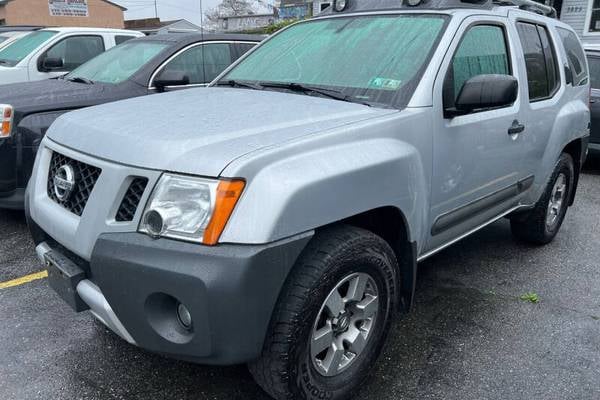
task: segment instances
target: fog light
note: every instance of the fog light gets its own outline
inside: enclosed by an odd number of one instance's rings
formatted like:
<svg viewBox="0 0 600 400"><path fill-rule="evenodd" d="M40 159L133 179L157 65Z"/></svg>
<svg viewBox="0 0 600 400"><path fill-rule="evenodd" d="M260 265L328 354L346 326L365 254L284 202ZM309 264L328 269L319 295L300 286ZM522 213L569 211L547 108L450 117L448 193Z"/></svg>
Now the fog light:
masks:
<svg viewBox="0 0 600 400"><path fill-rule="evenodd" d="M177 307L177 315L180 322L183 326L185 328L189 330L192 326L192 317L190 311L181 303L179 303Z"/></svg>
<svg viewBox="0 0 600 400"><path fill-rule="evenodd" d="M159 237L163 233L164 227L164 221L161 215L158 211L152 210L145 215L145 223L149 234L153 236Z"/></svg>

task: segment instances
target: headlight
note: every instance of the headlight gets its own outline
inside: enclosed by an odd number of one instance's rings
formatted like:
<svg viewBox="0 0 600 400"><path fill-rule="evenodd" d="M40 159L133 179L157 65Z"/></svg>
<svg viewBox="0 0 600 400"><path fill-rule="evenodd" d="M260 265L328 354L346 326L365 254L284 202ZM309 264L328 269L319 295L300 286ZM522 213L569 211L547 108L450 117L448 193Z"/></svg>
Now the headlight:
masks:
<svg viewBox="0 0 600 400"><path fill-rule="evenodd" d="M0 104L0 138L6 138L11 136L14 113L12 105Z"/></svg>
<svg viewBox="0 0 600 400"><path fill-rule="evenodd" d="M200 178L169 174L164 174L157 184L148 202L141 221L139 231L154 237L165 237L203 243L207 245L216 245L221 234L246 184L241 180L225 181L212 180Z"/></svg>

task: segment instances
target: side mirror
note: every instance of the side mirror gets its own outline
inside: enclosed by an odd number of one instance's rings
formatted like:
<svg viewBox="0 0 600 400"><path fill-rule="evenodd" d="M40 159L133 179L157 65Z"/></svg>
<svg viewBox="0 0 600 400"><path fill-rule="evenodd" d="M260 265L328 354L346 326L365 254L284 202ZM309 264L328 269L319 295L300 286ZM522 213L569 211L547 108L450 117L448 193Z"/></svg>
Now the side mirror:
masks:
<svg viewBox="0 0 600 400"><path fill-rule="evenodd" d="M42 62L42 70L46 72L63 68L64 67L64 63L62 59L63 58L44 58Z"/></svg>
<svg viewBox="0 0 600 400"><path fill-rule="evenodd" d="M165 70L160 73L154 80L154 86L160 91L164 91L166 87L175 86L179 86L188 85L190 82L189 76L185 72L177 70Z"/></svg>
<svg viewBox="0 0 600 400"><path fill-rule="evenodd" d="M513 104L516 100L518 95L518 81L515 77L507 75L480 75L467 80L463 85L456 100L454 109L445 110L450 117L468 114L474 111L498 108L509 106Z"/></svg>

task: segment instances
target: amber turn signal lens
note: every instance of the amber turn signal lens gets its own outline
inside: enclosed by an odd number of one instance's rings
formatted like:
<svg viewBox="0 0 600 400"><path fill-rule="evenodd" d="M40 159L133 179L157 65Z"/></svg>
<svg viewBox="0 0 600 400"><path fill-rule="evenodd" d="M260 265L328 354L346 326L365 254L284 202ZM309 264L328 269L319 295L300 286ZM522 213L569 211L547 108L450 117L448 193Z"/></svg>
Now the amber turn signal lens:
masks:
<svg viewBox="0 0 600 400"><path fill-rule="evenodd" d="M216 245L245 187L245 182L240 180L234 180L232 181L221 181L217 188L215 206L212 218L204 232L203 240L203 244L208 245Z"/></svg>
<svg viewBox="0 0 600 400"><path fill-rule="evenodd" d="M6 105L0 105L0 116L1 114L0 123L0 138L6 138L11 135L13 118L13 107Z"/></svg>

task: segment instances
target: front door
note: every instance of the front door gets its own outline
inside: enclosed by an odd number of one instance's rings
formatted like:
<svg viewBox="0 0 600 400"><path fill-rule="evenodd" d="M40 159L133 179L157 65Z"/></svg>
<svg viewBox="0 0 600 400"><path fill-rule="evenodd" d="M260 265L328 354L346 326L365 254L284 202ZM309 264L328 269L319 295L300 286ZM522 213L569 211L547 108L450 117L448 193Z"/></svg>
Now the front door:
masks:
<svg viewBox="0 0 600 400"><path fill-rule="evenodd" d="M434 113L440 116L434 134L434 153L430 216L431 236L427 247L429 251L446 244L450 241L477 228L513 208L520 191L528 184L520 168L524 152L520 141L524 131L521 122L520 105L526 85L522 85L515 62L513 45L515 32L508 27L505 19L492 17L484 23L479 16L476 21L470 18L464 22L448 52L437 79L434 91ZM519 81L519 97L512 106L490 110L476 111L466 115L450 117L444 115L444 110L453 107L464 82L473 77L486 74L514 75Z"/></svg>

